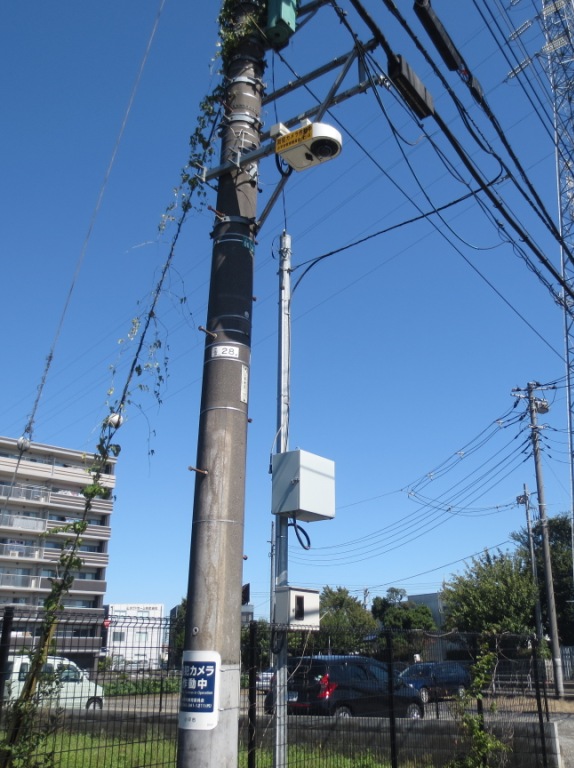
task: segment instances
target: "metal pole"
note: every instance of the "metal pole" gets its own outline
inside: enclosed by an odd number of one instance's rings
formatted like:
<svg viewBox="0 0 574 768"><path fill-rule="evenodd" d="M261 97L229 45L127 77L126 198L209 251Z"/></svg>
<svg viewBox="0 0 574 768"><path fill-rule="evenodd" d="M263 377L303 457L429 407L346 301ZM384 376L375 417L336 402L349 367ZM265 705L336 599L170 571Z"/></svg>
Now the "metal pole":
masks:
<svg viewBox="0 0 574 768"><path fill-rule="evenodd" d="M386 633L388 660L389 682L390 708L389 726L390 730L390 741L391 763L392 768L398 768L397 733L396 715L395 700L394 656L393 639L393 632L389 630Z"/></svg>
<svg viewBox="0 0 574 768"><path fill-rule="evenodd" d="M548 764L546 747L545 728L542 709L540 680L538 662L538 654L537 650L538 646L538 638L532 638L532 649L533 669L537 707L538 720L540 736L540 740L542 748L543 764L543 768L547 768Z"/></svg>
<svg viewBox="0 0 574 768"><path fill-rule="evenodd" d="M11 636L14 618L14 606L7 606L4 608L1 634L0 639L0 719L2 714L2 706L4 701L5 687L9 677L8 664L8 660L10 649Z"/></svg>
<svg viewBox="0 0 574 768"><path fill-rule="evenodd" d="M537 384L530 381L527 386L534 458L540 522L542 531L545 582L548 607L548 618L550 626L552 659L554 674L554 683L556 696L560 698L564 696L563 676L557 623L550 549L548 531L548 523L546 515L546 507L540 455L539 436L539 429L537 421L537 401L534 395Z"/></svg>
<svg viewBox="0 0 574 768"><path fill-rule="evenodd" d="M290 381L291 283L291 237L284 231L281 238L279 278L279 329L278 352L277 431L277 454L288 451L289 436ZM276 716L274 762L274 768L286 768L287 761L287 630L281 627L276 629L274 647L276 662ZM275 589L288 586L288 517L278 514L275 526Z"/></svg>
<svg viewBox="0 0 574 768"><path fill-rule="evenodd" d="M275 524L273 520L271 526L270 551L270 595L269 618L270 623L273 623L274 619L275 591L274 592L275 578Z"/></svg>
<svg viewBox="0 0 574 768"><path fill-rule="evenodd" d="M524 484L523 489L524 490L523 497L526 514L528 542L529 542L529 551L532 575L533 582L536 588L535 619L537 637L539 641L543 638L543 632L541 611L539 585L538 578L533 536L530 515L530 496L526 484Z"/></svg>
<svg viewBox="0 0 574 768"><path fill-rule="evenodd" d="M238 166L219 178L213 239L213 250L204 357L202 397L198 431L196 473L179 720L177 768L208 768L238 765L238 726L240 706L240 644L248 394L250 361L257 182L257 164L243 168ZM221 98L226 110L222 125L221 159L227 160L259 146L264 44L248 20L260 11L260 3L237 0L230 8L222 35L225 92Z"/></svg>
<svg viewBox="0 0 574 768"><path fill-rule="evenodd" d="M247 755L248 768L256 768L257 730L257 692L256 685L257 669L259 661L258 645L259 641L258 632L258 625L256 621L251 621L249 625L249 648L248 652L249 662L249 686L248 690L249 694L248 711L248 757Z"/></svg>

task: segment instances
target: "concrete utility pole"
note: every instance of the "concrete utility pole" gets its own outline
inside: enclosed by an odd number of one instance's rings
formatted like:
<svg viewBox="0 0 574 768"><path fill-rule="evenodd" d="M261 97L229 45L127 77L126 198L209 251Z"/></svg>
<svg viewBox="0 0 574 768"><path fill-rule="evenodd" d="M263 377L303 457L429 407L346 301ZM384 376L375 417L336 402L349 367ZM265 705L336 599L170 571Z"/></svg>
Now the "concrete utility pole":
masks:
<svg viewBox="0 0 574 768"><path fill-rule="evenodd" d="M535 398L535 390L540 386L535 382L528 382L527 389L531 424L530 424L532 439L540 522L542 531L545 582L548 610L548 618L550 626L552 661L553 665L555 692L557 697L561 698L564 694L563 674L562 667L557 622L551 561L551 556L548 532L548 525L540 456L539 435L539 428L537 418L538 411L544 413L549 409L546 401Z"/></svg>
<svg viewBox="0 0 574 768"><path fill-rule="evenodd" d="M277 453L287 452L289 448L290 380L291 321L291 237L284 231L281 237L279 280L279 312L277 416ZM286 627L278 627L274 633L274 648L276 668L275 700L275 712L276 718L273 768L284 768L287 764L287 669L288 651L287 647L288 635ZM289 522L286 516L278 515L275 524L275 546L274 550L275 574L275 592L279 588L288 586L288 540ZM272 619L274 623L278 620L274 611Z"/></svg>
<svg viewBox="0 0 574 768"><path fill-rule="evenodd" d="M524 504L526 516L528 543L531 569L532 577L536 590L535 618L536 628L536 634L539 641L543 638L542 618L541 613L539 586L532 528L530 514L530 496L526 484L523 487L523 495L517 498L517 503Z"/></svg>
<svg viewBox="0 0 574 768"><path fill-rule="evenodd" d="M257 164L255 160L245 167L235 166L219 178L214 229L211 279L207 320L197 458L190 563L182 673L177 768L208 768L238 765L238 732L240 685L240 635L244 523L246 444L252 315L253 277L257 191ZM260 12L260 2L239 0L227 4L232 16L223 41L224 84L221 159L224 164L259 147L265 45L260 35L245 22Z"/></svg>

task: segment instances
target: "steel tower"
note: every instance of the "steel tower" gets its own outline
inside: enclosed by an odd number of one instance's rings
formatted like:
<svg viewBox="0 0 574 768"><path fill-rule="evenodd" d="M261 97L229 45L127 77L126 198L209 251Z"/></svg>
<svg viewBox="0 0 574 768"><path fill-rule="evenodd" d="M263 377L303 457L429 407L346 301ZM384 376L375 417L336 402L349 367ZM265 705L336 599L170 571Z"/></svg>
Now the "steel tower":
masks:
<svg viewBox="0 0 574 768"><path fill-rule="evenodd" d="M559 226L562 237L561 268L564 281L571 287L574 283L574 262L570 254L574 253L574 39L574 0L542 0L541 23L545 39L545 45L542 51L544 63L549 76L553 100L556 163L559 207ZM572 540L572 550L574 554L574 320L571 300L564 296L564 314L568 423L570 466Z"/></svg>

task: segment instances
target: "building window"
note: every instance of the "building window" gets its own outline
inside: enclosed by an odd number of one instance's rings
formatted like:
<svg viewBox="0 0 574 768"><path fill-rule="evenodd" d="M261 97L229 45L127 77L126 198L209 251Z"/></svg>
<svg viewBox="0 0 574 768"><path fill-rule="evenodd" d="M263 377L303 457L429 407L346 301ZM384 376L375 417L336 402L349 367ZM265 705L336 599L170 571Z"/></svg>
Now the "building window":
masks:
<svg viewBox="0 0 574 768"><path fill-rule="evenodd" d="M68 600L64 600L63 603L64 607L75 608L96 608L97 604L95 599L90 600L74 599L70 599Z"/></svg>

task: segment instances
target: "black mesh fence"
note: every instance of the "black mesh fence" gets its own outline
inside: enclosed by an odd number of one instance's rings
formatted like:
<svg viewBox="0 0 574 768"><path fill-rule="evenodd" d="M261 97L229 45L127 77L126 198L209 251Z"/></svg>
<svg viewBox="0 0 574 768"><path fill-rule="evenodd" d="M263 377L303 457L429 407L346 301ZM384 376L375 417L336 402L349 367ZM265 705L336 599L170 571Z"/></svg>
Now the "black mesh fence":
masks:
<svg viewBox="0 0 574 768"><path fill-rule="evenodd" d="M54 753L54 765L75 768L170 766L175 766L180 682L179 670L170 664L170 626L168 620L93 615L66 611L58 621L39 682L33 716L24 726L30 731L47 734L39 740L38 754ZM0 684L3 688L1 724L4 736L9 738L13 724L14 705L26 680L43 621L42 612L26 613L16 610L12 619L9 609L5 609L0 647Z"/></svg>
<svg viewBox="0 0 574 768"><path fill-rule="evenodd" d="M450 766L514 766L522 768L559 765L556 725L548 716L548 694L552 695L552 664L543 658L530 637L465 635L457 633L441 634L416 631L382 633L371 638L357 637L348 631L337 637L318 632L293 632L287 634L288 654L285 698L286 724L277 707L278 689L273 667L273 647L281 633L255 631L262 628L255 624L250 636L250 655L244 653L247 708L250 714L242 723L242 746L251 756L251 764L260 768L276 764L292 766L367 766L371 768Z"/></svg>
<svg viewBox="0 0 574 768"><path fill-rule="evenodd" d="M552 666L527 637L397 632L358 637L349 631L340 636L298 631L283 635L264 622L254 622L243 630L239 728L239 768L268 768L275 766L322 768L420 768L473 765L553 768L559 766L556 724L548 715L548 700L553 694ZM68 611L61 615L41 675L33 718L26 727L48 735L39 740L38 753L53 754L55 767L70 768L175 766L179 704L181 654L175 632L167 620L81 614ZM9 738L14 704L27 679L33 650L37 647L43 616L5 609L0 642L1 736ZM278 719L276 664L279 637L287 644L287 684L283 693L285 718Z"/></svg>

